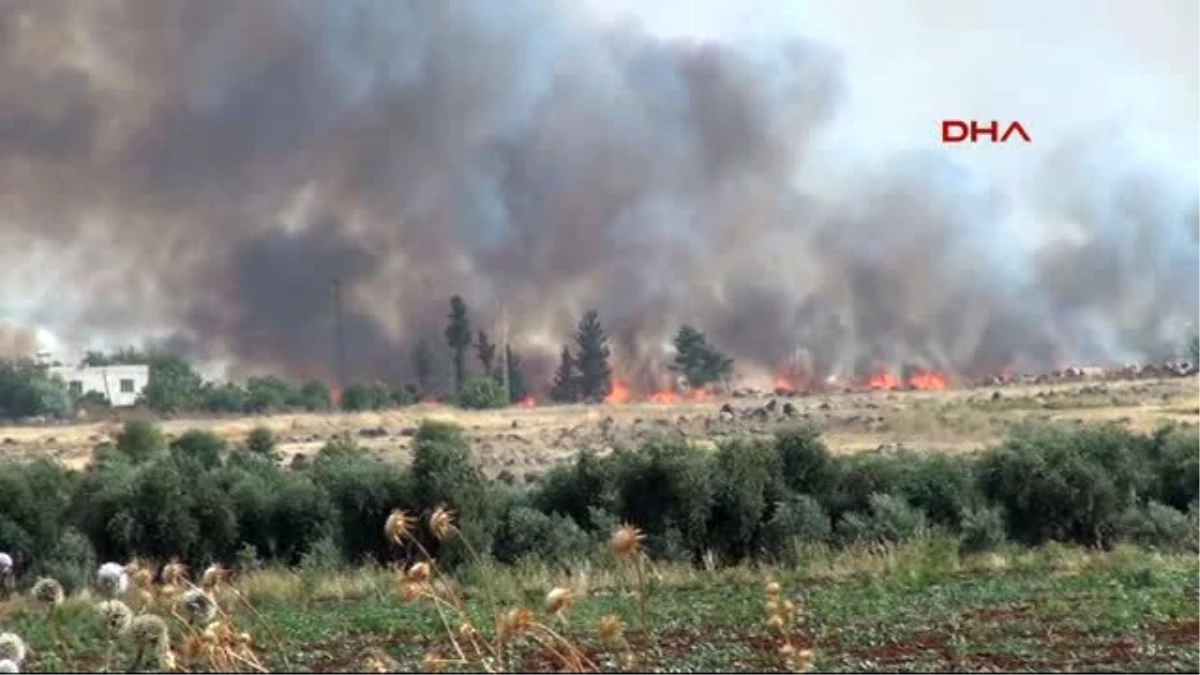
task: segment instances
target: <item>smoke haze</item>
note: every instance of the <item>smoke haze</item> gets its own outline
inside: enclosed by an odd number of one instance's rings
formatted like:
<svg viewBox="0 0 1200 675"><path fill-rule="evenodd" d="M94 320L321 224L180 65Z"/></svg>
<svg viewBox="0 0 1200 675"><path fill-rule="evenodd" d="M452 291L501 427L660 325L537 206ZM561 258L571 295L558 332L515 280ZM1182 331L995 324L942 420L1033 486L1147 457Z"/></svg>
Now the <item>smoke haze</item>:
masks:
<svg viewBox="0 0 1200 675"><path fill-rule="evenodd" d="M500 306L507 310L514 347L542 380L582 312L595 307L612 335L618 372L646 385L665 376L666 344L681 321L699 326L749 374L769 374L795 361L819 374L859 375L876 365L918 364L966 374L1174 356L1195 324L1200 300L1196 3L1109 1L1109 14L1072 0L1042 10L1034 3L952 2L878 3L880 11L849 14L843 3L733 2L655 3L429 0L217 3L210 0L0 0L0 293L1 319L47 328L75 348L162 339L201 358L228 361L236 374L268 369L298 377L333 375L333 285L341 281L349 374L409 378L408 348L420 337L440 346L450 295L464 295L476 326L497 335ZM938 146L940 118L1021 119L1033 145Z"/></svg>

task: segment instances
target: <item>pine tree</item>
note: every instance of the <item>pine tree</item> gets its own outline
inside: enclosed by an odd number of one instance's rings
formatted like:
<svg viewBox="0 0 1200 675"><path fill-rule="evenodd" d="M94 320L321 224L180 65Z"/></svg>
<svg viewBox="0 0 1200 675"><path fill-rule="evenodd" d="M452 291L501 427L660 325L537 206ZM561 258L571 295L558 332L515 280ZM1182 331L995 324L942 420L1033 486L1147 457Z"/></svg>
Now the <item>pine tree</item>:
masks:
<svg viewBox="0 0 1200 675"><path fill-rule="evenodd" d="M579 383L577 392L579 396L585 400L601 401L611 392L612 381L612 373L608 363L611 353L607 343L608 339L598 319L598 313L594 310L589 310L579 324L575 339L577 351L577 366Z"/></svg>
<svg viewBox="0 0 1200 675"><path fill-rule="evenodd" d="M508 373L508 381L510 402L515 403L519 402L525 399L529 394L528 386L525 379L520 358L512 352L511 347L506 346L506 361Z"/></svg>
<svg viewBox="0 0 1200 675"><path fill-rule="evenodd" d="M477 336L476 349L478 358L483 368L483 372L485 376L491 376L500 379L500 375L493 367L497 346L493 343L491 343L489 337L485 331L479 330Z"/></svg>
<svg viewBox="0 0 1200 675"><path fill-rule="evenodd" d="M685 324L679 330L674 339L676 355L670 369L685 376L690 388L701 388L709 384L720 381L732 372L733 360L727 358L708 343L705 335L700 331Z"/></svg>
<svg viewBox="0 0 1200 675"><path fill-rule="evenodd" d="M453 358L455 385L455 393L461 393L466 373L466 350L470 345L472 337L466 304L460 296L455 295L450 302L451 311L447 318L449 322L445 332L447 342L453 351Z"/></svg>
<svg viewBox="0 0 1200 675"><path fill-rule="evenodd" d="M579 381L576 372L576 363L568 348L564 344L560 358L560 363L556 371L550 395L553 401L565 403L573 402L577 399Z"/></svg>
<svg viewBox="0 0 1200 675"><path fill-rule="evenodd" d="M422 395L427 395L431 388L434 369L434 356L426 340L420 339L413 348L411 356L412 364L416 375L418 388Z"/></svg>

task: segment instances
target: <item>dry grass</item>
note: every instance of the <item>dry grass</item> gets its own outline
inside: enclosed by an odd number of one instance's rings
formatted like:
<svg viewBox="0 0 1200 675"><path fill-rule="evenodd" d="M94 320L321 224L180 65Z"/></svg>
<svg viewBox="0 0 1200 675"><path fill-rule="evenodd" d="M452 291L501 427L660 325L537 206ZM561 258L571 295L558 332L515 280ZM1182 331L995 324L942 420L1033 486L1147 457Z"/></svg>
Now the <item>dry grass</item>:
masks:
<svg viewBox="0 0 1200 675"><path fill-rule="evenodd" d="M437 404L371 413L308 414L167 420L161 425L169 437L193 428L208 429L234 442L241 441L257 426L266 426L278 435L284 457L314 454L327 440L340 434L354 434L362 445L388 460L408 461L412 430L425 418L452 422L466 429L482 467L492 477L505 471L519 481L587 447L603 450L656 433L677 434L704 446L724 436L762 433L790 420L777 415L766 421L742 420L723 425L717 413L724 402L740 410L761 406L765 401L746 399L727 400L654 404L546 406L488 411L466 411ZM1122 382L1028 385L929 392L870 392L794 398L797 419L818 425L833 452L848 452L893 447L969 453L996 441L1013 425L1028 422L1116 422L1136 431L1149 431L1167 422L1200 424L1200 398L1197 394L1197 378L1189 378ZM0 428L0 457L50 456L75 467L85 465L95 444L114 438L120 428L120 420L80 424Z"/></svg>

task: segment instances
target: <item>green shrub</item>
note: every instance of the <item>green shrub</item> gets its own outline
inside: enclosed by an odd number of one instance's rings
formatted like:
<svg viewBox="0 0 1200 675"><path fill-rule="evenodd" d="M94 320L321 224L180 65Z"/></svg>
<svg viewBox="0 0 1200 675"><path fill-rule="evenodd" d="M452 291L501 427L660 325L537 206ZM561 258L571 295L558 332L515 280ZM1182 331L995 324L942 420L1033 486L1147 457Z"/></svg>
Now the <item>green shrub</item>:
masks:
<svg viewBox="0 0 1200 675"><path fill-rule="evenodd" d="M51 459L40 459L32 462L5 462L0 468L0 550L30 560L37 560L55 547L60 538L77 482L61 465Z"/></svg>
<svg viewBox="0 0 1200 675"><path fill-rule="evenodd" d="M557 514L547 514L533 508L517 505L506 512L496 544L495 554L501 562L513 563L528 558L554 565L563 565L588 557L590 552L594 550L594 541L569 517Z"/></svg>
<svg viewBox="0 0 1200 675"><path fill-rule="evenodd" d="M1151 548L1171 550L1187 549L1193 546L1196 536L1196 531L1187 513L1156 501L1152 501L1144 506L1130 508L1122 515L1121 526L1124 537L1139 545Z"/></svg>
<svg viewBox="0 0 1200 675"><path fill-rule="evenodd" d="M265 413L285 410L296 397L296 393L288 382L277 376L265 376L263 377L253 377L248 380L246 386L246 406L247 412L256 413Z"/></svg>
<svg viewBox="0 0 1200 675"><path fill-rule="evenodd" d="M292 406L312 412L331 410L333 406L331 393L329 389L323 382L314 379L306 382L294 392L289 402Z"/></svg>
<svg viewBox="0 0 1200 675"><path fill-rule="evenodd" d="M1154 434L1153 447L1153 461L1155 477L1155 484L1151 492L1153 498L1178 510L1183 511L1200 496L1200 454L1197 450L1200 445L1200 434L1195 429L1187 430L1165 428Z"/></svg>
<svg viewBox="0 0 1200 675"><path fill-rule="evenodd" d="M959 529L961 515L967 510L983 504L983 500L970 459L946 454L924 453L919 455L905 453L897 460L904 462L905 466L899 491L911 505L923 512L931 523L954 529Z"/></svg>
<svg viewBox="0 0 1200 675"><path fill-rule="evenodd" d="M87 537L74 528L66 528L46 557L34 559L30 576L49 576L58 580L68 594L83 589L88 585L91 575L97 566L97 557Z"/></svg>
<svg viewBox="0 0 1200 675"><path fill-rule="evenodd" d="M125 423L116 440L116 449L135 463L145 462L166 451L166 441L160 429L155 423L145 420L133 420Z"/></svg>
<svg viewBox="0 0 1200 675"><path fill-rule="evenodd" d="M854 512L845 514L838 523L837 532L839 539L847 543L868 542L895 544L922 538L928 533L927 521L923 513L910 505L902 498L892 495L875 493L869 497L869 509L866 513Z"/></svg>
<svg viewBox="0 0 1200 675"><path fill-rule="evenodd" d="M877 451L838 456L836 463L836 482L824 505L835 519L848 512L867 513L870 509L872 496L876 494L901 494L906 476L906 465L914 459L912 453L887 453Z"/></svg>
<svg viewBox="0 0 1200 675"><path fill-rule="evenodd" d="M269 428L262 426L257 426L249 433L245 442L245 447L248 452L265 458L276 459L276 454L277 440L274 434Z"/></svg>
<svg viewBox="0 0 1200 675"><path fill-rule="evenodd" d="M761 535L763 521L770 517L769 509L783 497L784 487L781 478L781 461L776 445L767 441L725 443L718 451L712 476L714 491L708 536L710 546L731 561L751 557Z"/></svg>
<svg viewBox="0 0 1200 675"><path fill-rule="evenodd" d="M494 504L482 475L473 463L469 444L460 427L442 422L424 421L415 435L412 467L413 495L417 503L429 510L443 503L455 512L457 524L468 541L478 551L489 550L498 523ZM459 542L452 541L439 556L452 563L462 561L464 553Z"/></svg>
<svg viewBox="0 0 1200 675"><path fill-rule="evenodd" d="M327 494L307 476L296 474L283 474L270 494L269 511L269 526L274 554L286 564L294 565L323 538L335 536L334 508Z"/></svg>
<svg viewBox="0 0 1200 675"><path fill-rule="evenodd" d="M505 408L509 405L508 396L501 384L491 377L474 377L466 380L456 398L456 403L460 408L477 410Z"/></svg>
<svg viewBox="0 0 1200 675"><path fill-rule="evenodd" d="M812 495L819 499L826 498L836 482L836 469L831 453L820 438L818 428L809 425L781 430L775 434L775 442L781 462L781 476L784 483L793 493Z"/></svg>
<svg viewBox="0 0 1200 675"><path fill-rule="evenodd" d="M312 469L315 482L328 494L335 511L338 524L341 557L352 562L382 561L387 559L387 543L381 534L387 518L393 508L401 507L417 511L417 505L411 496L411 487L405 474L396 467L362 454L348 454L329 455L322 451Z"/></svg>
<svg viewBox="0 0 1200 675"><path fill-rule="evenodd" d="M795 548L810 545L828 543L832 534L832 526L830 518L823 506L812 495L789 495L777 507L765 526L764 547L772 555L778 558L792 552Z"/></svg>
<svg viewBox="0 0 1200 675"><path fill-rule="evenodd" d="M980 466L980 480L985 493L1005 510L1009 533L1027 543L1040 543L1050 540L1105 545L1111 542L1119 530L1118 520L1135 501L1139 487L1153 483L1136 455L1148 452L1148 439L1136 437L1120 429L1105 427L1079 430L1042 429L1017 435L984 456Z"/></svg>
<svg viewBox="0 0 1200 675"><path fill-rule="evenodd" d="M230 414L244 412L247 408L247 391L236 383L228 382L220 384L206 383L201 389L199 396L202 408L209 412Z"/></svg>
<svg viewBox="0 0 1200 675"><path fill-rule="evenodd" d="M646 532L651 550L663 546L663 538L671 527L676 528L685 548L697 556L707 545L706 531L714 499L711 465L705 452L691 447L685 443L651 438L637 451L617 451L616 456L617 513L623 520L637 524Z"/></svg>
<svg viewBox="0 0 1200 675"><path fill-rule="evenodd" d="M177 460L186 463L194 463L199 469L210 469L220 466L227 447L225 440L211 431L201 430L189 430L171 442L170 447Z"/></svg>
<svg viewBox="0 0 1200 675"><path fill-rule="evenodd" d="M1005 524L1003 513L997 508L982 506L982 507L964 510L960 516L960 553L976 553L997 548L1007 541L1008 535Z"/></svg>
<svg viewBox="0 0 1200 675"><path fill-rule="evenodd" d="M546 473L533 489L531 499L533 506L542 512L559 514L569 517L576 523L594 529L599 525L591 520L592 509L611 511L615 508L615 467L612 461L598 457L593 451L585 450L579 453L572 464L556 466Z"/></svg>
<svg viewBox="0 0 1200 675"><path fill-rule="evenodd" d="M59 418L69 417L72 412L71 402L65 383L59 378L51 375L46 367L29 360L0 360L0 419L13 419L44 416Z"/></svg>
<svg viewBox="0 0 1200 675"><path fill-rule="evenodd" d="M347 411L368 411L384 409L391 404L391 392L387 386L379 382L369 383L357 382L347 385L342 395L341 408Z"/></svg>

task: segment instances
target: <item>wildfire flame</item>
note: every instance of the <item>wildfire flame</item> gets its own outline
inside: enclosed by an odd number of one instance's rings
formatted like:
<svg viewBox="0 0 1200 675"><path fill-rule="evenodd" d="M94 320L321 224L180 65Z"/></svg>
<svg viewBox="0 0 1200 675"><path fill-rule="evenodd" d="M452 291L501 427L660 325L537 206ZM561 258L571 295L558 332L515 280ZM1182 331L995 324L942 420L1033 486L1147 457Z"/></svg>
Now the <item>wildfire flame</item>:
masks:
<svg viewBox="0 0 1200 675"><path fill-rule="evenodd" d="M869 377L866 384L867 389L876 390L890 390L899 389L902 385L900 378L893 375L886 370L880 369Z"/></svg>
<svg viewBox="0 0 1200 675"><path fill-rule="evenodd" d="M519 403L520 407L525 408L532 408L537 406L537 401L536 397L532 395L528 395L523 399Z"/></svg>
<svg viewBox="0 0 1200 675"><path fill-rule="evenodd" d="M780 375L775 379L774 388L775 390L792 391L796 391L797 388L791 379L785 375Z"/></svg>
<svg viewBox="0 0 1200 675"><path fill-rule="evenodd" d="M632 393L627 384L620 379L614 379L611 393L604 399L604 403L615 404L619 404L626 403L632 400Z"/></svg>
<svg viewBox="0 0 1200 675"><path fill-rule="evenodd" d="M933 372L918 372L911 375L909 379L909 386L918 390L942 390L946 389L946 379L941 373Z"/></svg>
<svg viewBox="0 0 1200 675"><path fill-rule="evenodd" d="M929 391L936 390L943 390L947 388L947 383L945 375L939 372L918 370L911 373L906 381L884 369L878 369L875 373L869 376L866 383L866 388L870 390L894 390L906 387L913 389Z"/></svg>

